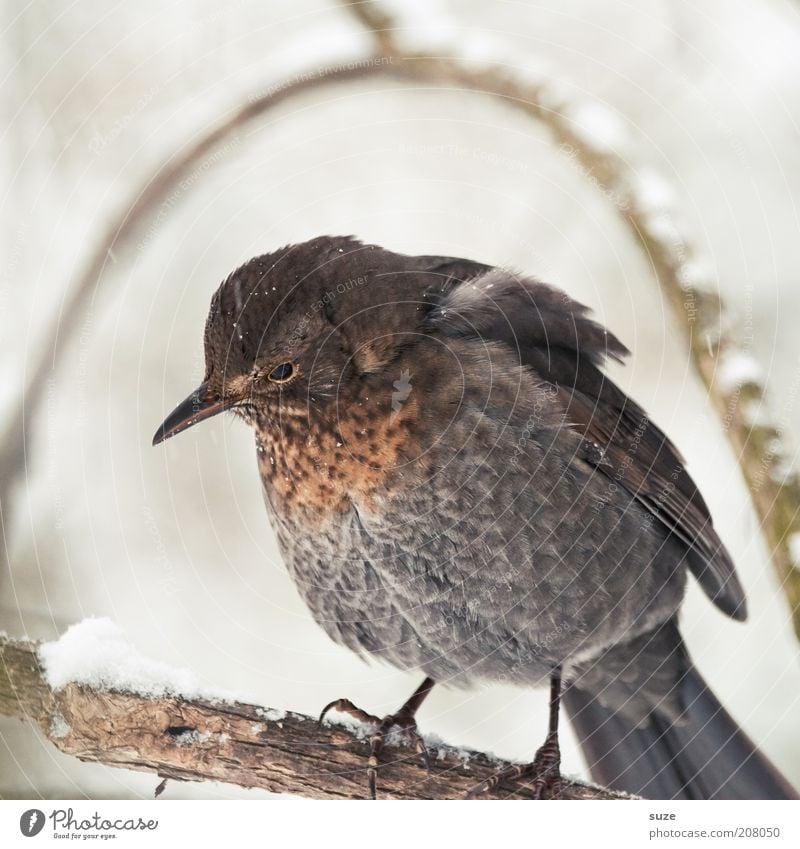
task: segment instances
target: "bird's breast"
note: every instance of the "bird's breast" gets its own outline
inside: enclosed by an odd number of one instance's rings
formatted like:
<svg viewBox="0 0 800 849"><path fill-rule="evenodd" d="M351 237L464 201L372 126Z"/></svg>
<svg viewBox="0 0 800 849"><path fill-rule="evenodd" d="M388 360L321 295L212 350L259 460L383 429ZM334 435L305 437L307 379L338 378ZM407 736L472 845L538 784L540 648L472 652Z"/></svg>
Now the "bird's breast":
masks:
<svg viewBox="0 0 800 849"><path fill-rule="evenodd" d="M309 529L336 520L356 506L366 512L374 509L375 500L388 490L397 492L417 477L419 453L415 428L417 415L416 402L412 401L397 411L379 398L372 399L367 396L353 401L342 414L316 420L298 419L281 422L279 429L256 427L256 444L259 469L266 496L272 509L280 518Z"/></svg>

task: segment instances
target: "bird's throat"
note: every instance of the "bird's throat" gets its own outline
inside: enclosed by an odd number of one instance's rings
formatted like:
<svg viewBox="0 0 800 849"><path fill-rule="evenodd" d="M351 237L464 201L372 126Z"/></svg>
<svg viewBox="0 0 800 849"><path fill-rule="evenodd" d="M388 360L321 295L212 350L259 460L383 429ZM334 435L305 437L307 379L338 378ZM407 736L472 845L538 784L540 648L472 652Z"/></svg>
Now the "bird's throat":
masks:
<svg viewBox="0 0 800 849"><path fill-rule="evenodd" d="M418 411L415 399L405 398L402 407L393 401L391 392L384 398L369 387L362 390L323 411L315 410L307 416L283 419L279 426L255 424L259 469L269 502L283 517L302 524L333 521L356 503L360 510L370 511L374 498L387 486L411 477L411 470L419 453L416 446L415 427Z"/></svg>

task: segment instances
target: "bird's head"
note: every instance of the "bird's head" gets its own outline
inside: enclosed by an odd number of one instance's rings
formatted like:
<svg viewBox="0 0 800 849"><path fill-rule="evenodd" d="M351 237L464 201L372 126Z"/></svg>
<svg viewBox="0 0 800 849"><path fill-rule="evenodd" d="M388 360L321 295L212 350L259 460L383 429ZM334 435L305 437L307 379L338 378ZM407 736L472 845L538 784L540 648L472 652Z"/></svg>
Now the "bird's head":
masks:
<svg viewBox="0 0 800 849"><path fill-rule="evenodd" d="M220 286L213 297L205 329L205 377L203 383L170 414L155 434L154 445L223 410L232 410L250 422L279 427L289 419L308 417L313 411L336 404L348 386L378 373L413 336L425 303L418 276L403 273L401 257L347 237L322 237L253 259L235 271Z"/></svg>

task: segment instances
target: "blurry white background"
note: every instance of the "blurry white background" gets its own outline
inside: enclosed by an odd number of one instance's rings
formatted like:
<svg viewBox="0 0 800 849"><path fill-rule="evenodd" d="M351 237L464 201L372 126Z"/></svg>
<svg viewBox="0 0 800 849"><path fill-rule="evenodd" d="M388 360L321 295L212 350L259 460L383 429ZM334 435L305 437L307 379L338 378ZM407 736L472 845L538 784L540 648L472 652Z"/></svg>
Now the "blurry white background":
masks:
<svg viewBox="0 0 800 849"><path fill-rule="evenodd" d="M210 296L223 276L248 257L322 233L349 233L403 252L462 255L518 268L559 286L589 305L634 352L630 365L613 373L682 449L743 575L752 617L745 626L728 622L692 587L682 626L696 661L733 714L795 783L800 782L800 668L787 612L739 470L646 259L611 204L556 149L546 132L510 108L475 94L432 91L383 80L320 90L292 101L231 140L157 217L137 248L112 257L76 337L64 345L33 422L23 477L3 511L9 568L0 576L0 631L50 640L87 615L109 615L145 653L196 671L208 684L233 690L261 703L311 713L341 695L380 715L400 705L419 678L365 663L331 643L309 618L281 564L264 512L250 433L240 424L220 418L154 450L149 441L165 413L201 379L203 326ZM672 182L689 229L769 379L775 413L800 435L800 340L794 324L800 308L798 214L800 190L800 2L784 0L506 2L394 0L403 44L490 56L615 113L646 158ZM249 98L296 75L369 54L371 42L345 8L319 0L137 2L109 4L5 1L2 43L4 136L0 308L0 413L15 410L25 371L52 341L49 329L89 253L158 167ZM531 756L544 730L545 693L489 687L475 692L436 690L420 713L421 728L447 740L517 758ZM150 797L158 779L62 757L28 725L0 718L0 797ZM231 797L264 795L225 786L169 784L167 796ZM563 756L567 772L581 773L580 755L570 743Z"/></svg>

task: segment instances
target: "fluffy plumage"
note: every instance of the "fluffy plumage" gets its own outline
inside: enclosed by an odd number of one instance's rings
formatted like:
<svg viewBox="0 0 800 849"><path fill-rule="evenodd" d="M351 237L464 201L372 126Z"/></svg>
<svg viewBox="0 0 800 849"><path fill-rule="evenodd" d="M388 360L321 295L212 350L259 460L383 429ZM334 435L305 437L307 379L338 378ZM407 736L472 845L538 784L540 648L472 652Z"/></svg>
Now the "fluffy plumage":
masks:
<svg viewBox="0 0 800 849"><path fill-rule="evenodd" d="M425 673L437 682L471 686L489 680L537 686L558 666L569 684L566 697L597 777L630 791L680 796L752 794L765 786L773 796L792 792L722 711L691 665L675 625L689 569L716 606L737 619L745 616L744 594L703 500L667 436L601 371L606 358L624 359L626 347L563 292L512 272L457 258L401 255L348 238L323 237L255 259L233 273L215 294L206 329L207 391L221 405L233 408L254 428L267 508L289 570L314 618L334 640L362 654ZM687 728L704 738L689 757L672 737L690 740ZM277 367L292 378L278 384L270 377ZM618 761L630 756L638 765L625 772ZM715 718L706 728L695 725L710 710ZM711 758L716 745L726 756Z"/></svg>

